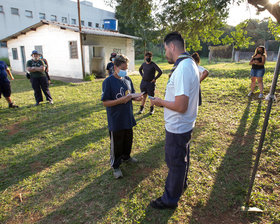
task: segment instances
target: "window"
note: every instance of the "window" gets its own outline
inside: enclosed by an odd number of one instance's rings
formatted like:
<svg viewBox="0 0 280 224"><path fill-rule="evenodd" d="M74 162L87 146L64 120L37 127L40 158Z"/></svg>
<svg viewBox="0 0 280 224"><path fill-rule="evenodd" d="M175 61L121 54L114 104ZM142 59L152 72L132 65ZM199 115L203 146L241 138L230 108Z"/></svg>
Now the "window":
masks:
<svg viewBox="0 0 280 224"><path fill-rule="evenodd" d="M39 17L41 20L46 19L46 17L45 13L39 13Z"/></svg>
<svg viewBox="0 0 280 224"><path fill-rule="evenodd" d="M88 26L91 27L92 27L92 22L88 22Z"/></svg>
<svg viewBox="0 0 280 224"><path fill-rule="evenodd" d="M11 8L11 14L15 15L19 15L19 9L17 8Z"/></svg>
<svg viewBox="0 0 280 224"><path fill-rule="evenodd" d="M71 19L71 24L75 25L76 23L76 19Z"/></svg>
<svg viewBox="0 0 280 224"><path fill-rule="evenodd" d="M34 49L38 51L38 53L43 55L43 52L42 45L38 45L34 46Z"/></svg>
<svg viewBox="0 0 280 224"><path fill-rule="evenodd" d="M81 20L81 25L84 26L84 20Z"/></svg>
<svg viewBox="0 0 280 224"><path fill-rule="evenodd" d="M25 16L31 18L33 17L32 11L28 10L25 10Z"/></svg>
<svg viewBox="0 0 280 224"><path fill-rule="evenodd" d="M78 54L77 41L70 41L69 44L70 55L70 59L74 59L78 58Z"/></svg>
<svg viewBox="0 0 280 224"><path fill-rule="evenodd" d="M51 21L57 21L57 16L55 15L51 15Z"/></svg>
<svg viewBox="0 0 280 224"><path fill-rule="evenodd" d="M4 13L4 10L2 5L0 5L0 13Z"/></svg>
<svg viewBox="0 0 280 224"><path fill-rule="evenodd" d="M62 23L67 23L67 17L62 17Z"/></svg>
<svg viewBox="0 0 280 224"><path fill-rule="evenodd" d="M99 23L96 23L96 27L98 28L99 27Z"/></svg>
<svg viewBox="0 0 280 224"><path fill-rule="evenodd" d="M12 48L12 55L14 60L18 60L18 55L17 48Z"/></svg>
<svg viewBox="0 0 280 224"><path fill-rule="evenodd" d="M102 28L104 28L104 24L102 24Z"/></svg>
<svg viewBox="0 0 280 224"><path fill-rule="evenodd" d="M0 47L3 48L7 48L7 42L0 42Z"/></svg>

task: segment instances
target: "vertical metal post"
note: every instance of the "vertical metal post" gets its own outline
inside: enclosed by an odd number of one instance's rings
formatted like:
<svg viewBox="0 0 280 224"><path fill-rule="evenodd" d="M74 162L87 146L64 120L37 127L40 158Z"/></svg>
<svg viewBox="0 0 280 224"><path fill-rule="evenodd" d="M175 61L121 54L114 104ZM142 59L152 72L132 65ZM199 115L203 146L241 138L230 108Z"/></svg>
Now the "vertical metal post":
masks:
<svg viewBox="0 0 280 224"><path fill-rule="evenodd" d="M78 14L79 28L80 44L81 56L82 68L83 78L85 78L84 60L83 48L82 43L82 32L81 23L80 8L80 0L77 0Z"/></svg>
<svg viewBox="0 0 280 224"><path fill-rule="evenodd" d="M251 193L255 178L259 163L260 157L261 154L267 128L270 114L272 105L274 99L274 95L276 88L278 78L279 74L280 64L280 46L278 52L277 62L274 73L274 76L271 88L270 89L269 99L266 112L265 118L263 126L259 144L258 148L255 162L249 187L246 200L246 206L249 206L249 204Z"/></svg>

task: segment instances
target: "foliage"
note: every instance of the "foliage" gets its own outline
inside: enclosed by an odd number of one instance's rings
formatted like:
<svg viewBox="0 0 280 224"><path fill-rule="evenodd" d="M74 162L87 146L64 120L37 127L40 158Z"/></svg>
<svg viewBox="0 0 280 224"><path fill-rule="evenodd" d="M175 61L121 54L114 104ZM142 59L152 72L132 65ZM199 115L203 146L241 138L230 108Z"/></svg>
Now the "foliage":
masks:
<svg viewBox="0 0 280 224"><path fill-rule="evenodd" d="M274 22L270 19L269 18L268 26L274 37L276 41L280 41L280 25Z"/></svg>
<svg viewBox="0 0 280 224"><path fill-rule="evenodd" d="M96 74L90 74L86 73L85 76L84 80L87 81L92 81L96 79L94 78L97 78Z"/></svg>
<svg viewBox="0 0 280 224"><path fill-rule="evenodd" d="M10 65L10 63L9 58L3 57L4 58L0 58L0 61L4 61L9 67Z"/></svg>

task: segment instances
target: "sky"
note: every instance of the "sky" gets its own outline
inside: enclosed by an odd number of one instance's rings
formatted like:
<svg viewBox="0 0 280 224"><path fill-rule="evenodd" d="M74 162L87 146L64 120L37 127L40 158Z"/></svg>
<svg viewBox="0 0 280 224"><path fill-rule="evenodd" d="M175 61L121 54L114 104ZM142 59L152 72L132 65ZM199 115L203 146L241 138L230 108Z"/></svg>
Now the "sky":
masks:
<svg viewBox="0 0 280 224"><path fill-rule="evenodd" d="M268 12L267 11L263 12L258 15L257 15L255 7L247 3L243 3L240 5L234 4L230 9L229 13L229 17L227 20L227 24L234 26L247 19L257 19L261 20L268 17L272 17L272 15ZM114 9L110 7L105 4L104 0L87 0L93 2L93 6L99 8L114 12Z"/></svg>

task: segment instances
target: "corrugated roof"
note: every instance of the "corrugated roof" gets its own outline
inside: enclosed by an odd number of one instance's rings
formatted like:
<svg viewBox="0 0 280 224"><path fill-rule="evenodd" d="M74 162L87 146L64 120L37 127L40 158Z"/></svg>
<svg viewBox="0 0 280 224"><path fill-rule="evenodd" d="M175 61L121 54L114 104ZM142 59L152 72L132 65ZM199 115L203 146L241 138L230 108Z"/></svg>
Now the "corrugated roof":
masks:
<svg viewBox="0 0 280 224"><path fill-rule="evenodd" d="M45 20L41 20L41 21L18 32L0 40L1 42L7 41L11 39L14 39L21 35L33 30L35 31L36 29L37 28L44 25L52 25L65 29L71 30L75 32L79 32L79 27L75 25L71 25L57 22ZM105 36L118 37L122 38L137 39L141 39L141 38L134 36L123 34L122 34L117 31L113 31L109 30L92 28L86 27L82 27L82 28L81 32L84 34L94 35Z"/></svg>

